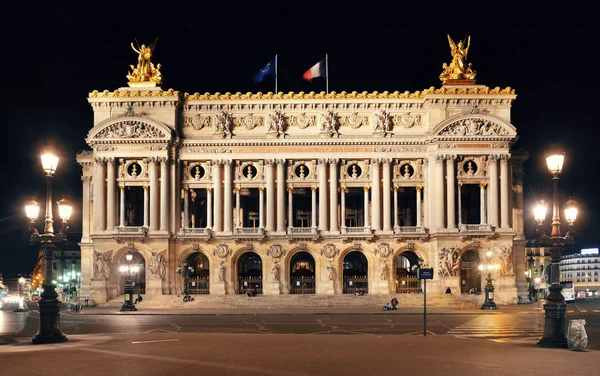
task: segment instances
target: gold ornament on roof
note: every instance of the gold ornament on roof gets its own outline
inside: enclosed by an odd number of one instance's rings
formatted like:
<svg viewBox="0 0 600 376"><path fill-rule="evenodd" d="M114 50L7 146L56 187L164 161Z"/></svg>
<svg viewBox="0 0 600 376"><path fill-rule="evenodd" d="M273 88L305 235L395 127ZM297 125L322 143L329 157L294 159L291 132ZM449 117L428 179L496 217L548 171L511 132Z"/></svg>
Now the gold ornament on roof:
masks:
<svg viewBox="0 0 600 376"><path fill-rule="evenodd" d="M130 87L154 87L162 82L162 77L160 72L161 64L157 64L155 67L151 60L158 38L156 38L151 45L147 46L145 44L139 45L137 49L132 41L131 45L132 49L138 54L138 61L137 68L130 64L131 70L126 77L130 80L128 83Z"/></svg>
<svg viewBox="0 0 600 376"><path fill-rule="evenodd" d="M443 71L440 75L440 79L444 84L448 83L463 84L474 84L476 73L471 67L471 63L466 63L468 52L470 45L470 36L467 36L465 40L460 40L457 45L448 34L448 39L451 51L452 59L451 64L443 63Z"/></svg>

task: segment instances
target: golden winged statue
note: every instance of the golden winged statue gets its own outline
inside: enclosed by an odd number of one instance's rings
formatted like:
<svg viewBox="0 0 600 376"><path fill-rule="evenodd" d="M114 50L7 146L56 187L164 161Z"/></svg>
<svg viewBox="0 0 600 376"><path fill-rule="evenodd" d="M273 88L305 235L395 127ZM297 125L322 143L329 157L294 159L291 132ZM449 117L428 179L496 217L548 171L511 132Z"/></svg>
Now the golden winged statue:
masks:
<svg viewBox="0 0 600 376"><path fill-rule="evenodd" d="M132 41L131 46L134 52L138 53L138 61L137 68L130 64L131 70L126 77L129 79L128 85L132 87L153 87L162 82L162 76L160 72L161 65L157 64L155 67L151 60L158 38L156 38L149 46L143 45L136 47Z"/></svg>
<svg viewBox="0 0 600 376"><path fill-rule="evenodd" d="M451 80L475 80L476 72L471 67L471 63L466 63L468 52L470 45L470 36L467 36L465 40L460 40L457 45L448 34L447 35L451 51L452 59L451 64L443 63L443 71L440 75L440 79L444 84Z"/></svg>

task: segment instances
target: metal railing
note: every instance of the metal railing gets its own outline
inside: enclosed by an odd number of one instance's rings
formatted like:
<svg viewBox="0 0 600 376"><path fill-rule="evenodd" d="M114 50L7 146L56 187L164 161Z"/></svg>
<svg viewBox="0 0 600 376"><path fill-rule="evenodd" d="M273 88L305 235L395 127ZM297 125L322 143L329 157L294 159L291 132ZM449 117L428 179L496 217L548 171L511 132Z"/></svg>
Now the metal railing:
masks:
<svg viewBox="0 0 600 376"><path fill-rule="evenodd" d="M398 277L396 280L396 293L417 293L421 291L421 281L415 276L407 276L405 277Z"/></svg>
<svg viewBox="0 0 600 376"><path fill-rule="evenodd" d="M263 292L262 281L262 277L238 277L238 287L237 294L245 294L251 292L256 291L256 294L262 294Z"/></svg>
<svg viewBox="0 0 600 376"><path fill-rule="evenodd" d="M187 294L210 294L210 282L208 277L197 277L195 278L189 278L186 284Z"/></svg>
<svg viewBox="0 0 600 376"><path fill-rule="evenodd" d="M315 277L293 277L290 281L290 294L315 294Z"/></svg>
<svg viewBox="0 0 600 376"><path fill-rule="evenodd" d="M361 291L368 294L368 276L343 276L343 294L353 294L356 292Z"/></svg>

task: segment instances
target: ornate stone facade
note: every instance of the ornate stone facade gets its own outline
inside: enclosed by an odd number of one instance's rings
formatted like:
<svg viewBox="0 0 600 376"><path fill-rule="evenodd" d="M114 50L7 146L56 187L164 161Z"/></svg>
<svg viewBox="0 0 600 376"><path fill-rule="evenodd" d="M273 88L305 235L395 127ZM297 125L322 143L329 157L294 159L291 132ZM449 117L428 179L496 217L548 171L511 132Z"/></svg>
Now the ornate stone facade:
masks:
<svg viewBox="0 0 600 376"><path fill-rule="evenodd" d="M265 294L315 293L325 295L351 293L360 282L372 294L401 293L403 282L409 281L419 264L437 269L428 291L442 293L446 286L463 293L469 284L485 284L474 270L486 251L492 250L503 268L496 278L496 300L511 302L517 295L521 243L512 242L516 235L522 237L522 209L512 195L520 181L513 179L511 148L518 135L510 120L510 108L516 97L514 90L475 85L436 87L413 93L314 93L182 94L174 90L128 88L90 93L88 100L94 112L94 123L86 140L91 149L76 156L82 166L83 198L82 272L84 293L98 304L119 295L123 281L117 270L127 252L133 249L144 272L139 284L146 294L177 294L192 273L191 292L202 284L205 293L221 295L242 293L251 288Z"/></svg>

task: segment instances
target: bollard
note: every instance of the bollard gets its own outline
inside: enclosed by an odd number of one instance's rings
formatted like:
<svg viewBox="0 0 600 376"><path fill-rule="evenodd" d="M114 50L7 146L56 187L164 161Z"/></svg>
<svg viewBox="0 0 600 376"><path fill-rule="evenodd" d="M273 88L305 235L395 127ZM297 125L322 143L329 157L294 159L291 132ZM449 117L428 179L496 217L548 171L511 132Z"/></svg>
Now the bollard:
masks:
<svg viewBox="0 0 600 376"><path fill-rule="evenodd" d="M570 350L575 351L583 351L587 345L588 341L588 337L585 328L586 321L583 319L575 319L569 321L567 340L568 346Z"/></svg>

